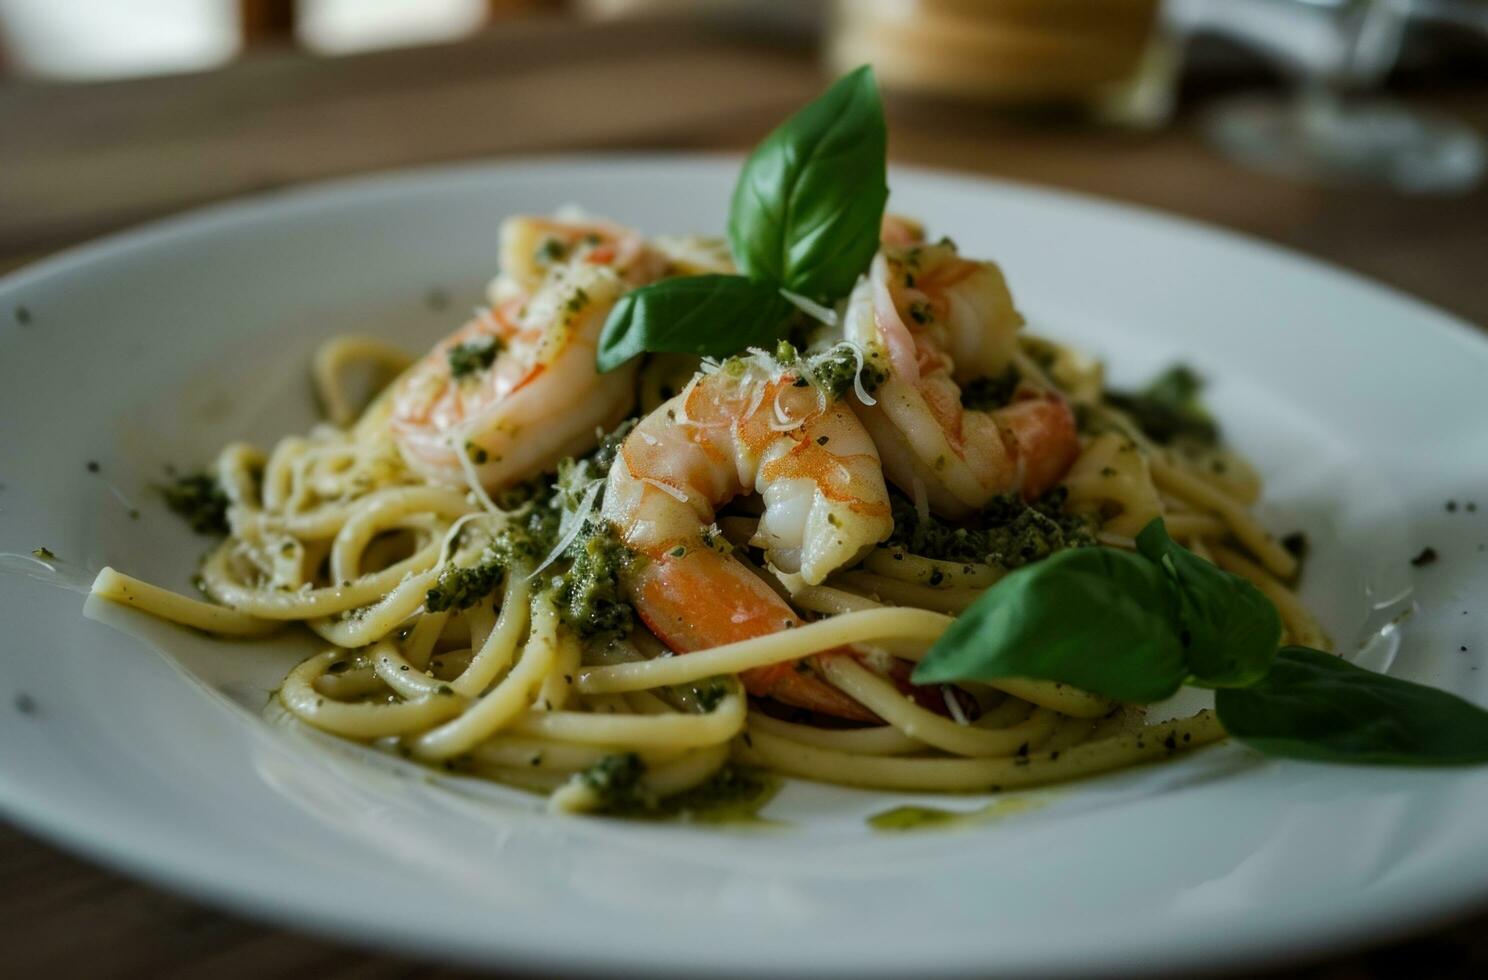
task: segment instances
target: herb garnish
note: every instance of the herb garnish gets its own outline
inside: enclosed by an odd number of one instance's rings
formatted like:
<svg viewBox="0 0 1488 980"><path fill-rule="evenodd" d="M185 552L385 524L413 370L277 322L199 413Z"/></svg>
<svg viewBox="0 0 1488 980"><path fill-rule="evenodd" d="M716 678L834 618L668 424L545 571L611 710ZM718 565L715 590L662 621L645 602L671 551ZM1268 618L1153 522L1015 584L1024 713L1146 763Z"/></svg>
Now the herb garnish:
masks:
<svg viewBox="0 0 1488 980"><path fill-rule="evenodd" d="M1248 582L1215 567L1170 540L1159 517L1138 534L1136 553L1098 547L1068 550L1009 574L989 589L939 639L913 673L915 684L1025 676L1067 683L1117 700L1146 703L1169 697L1184 683L1217 688L1215 709L1229 734L1267 754L1338 762L1445 765L1488 762L1488 713L1446 692L1366 671L1330 654L1301 647L1278 648L1282 622L1273 604Z"/></svg>
<svg viewBox="0 0 1488 980"><path fill-rule="evenodd" d="M1488 762L1488 712L1448 692L1365 670L1334 655L1302 647L1288 647L1280 650L1267 676L1252 687L1220 690L1215 701L1221 722L1231 735L1269 755L1334 762L1409 765L1456 765Z"/></svg>
<svg viewBox="0 0 1488 980"><path fill-rule="evenodd" d="M729 222L730 251L741 274L670 278L627 293L608 314L595 361L601 371L611 371L642 352L683 352L724 358L751 346L769 349L786 334L797 312L781 291L829 304L846 295L877 249L886 194L886 130L880 98L871 70L866 65L846 75L770 134L747 159L734 189Z"/></svg>
<svg viewBox="0 0 1488 980"><path fill-rule="evenodd" d="M691 353L709 356L729 356L747 347L770 347L779 338L794 309L772 284L733 275L712 274L671 279L628 292L611 310L598 347L597 364L600 371L613 370L640 353Z"/></svg>
<svg viewBox="0 0 1488 980"><path fill-rule="evenodd" d="M728 233L732 254L742 272L820 302L845 296L878 248L882 216L888 193L886 181L886 129L881 102L871 70L866 65L849 73L767 136L744 164L732 196Z"/></svg>

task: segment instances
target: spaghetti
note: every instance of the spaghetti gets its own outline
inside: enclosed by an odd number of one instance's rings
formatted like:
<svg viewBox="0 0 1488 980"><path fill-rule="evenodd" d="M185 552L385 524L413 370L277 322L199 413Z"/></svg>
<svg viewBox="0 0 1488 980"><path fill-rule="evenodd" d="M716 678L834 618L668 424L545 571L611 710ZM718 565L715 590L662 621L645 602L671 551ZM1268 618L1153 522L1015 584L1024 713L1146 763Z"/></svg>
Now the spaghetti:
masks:
<svg viewBox="0 0 1488 980"><path fill-rule="evenodd" d="M626 812L705 785L737 765L863 788L923 791L996 791L1083 777L1168 756L1224 737L1213 713L1147 725L1140 710L1055 683L1016 679L911 690L906 676L959 612L1017 566L1061 547L1129 547L1143 524L1161 515L1176 541L1255 583L1278 606L1290 639L1316 647L1325 639L1291 589L1298 563L1250 514L1260 482L1244 461L1213 445L1161 444L1104 389L1099 366L1052 342L1020 335L1009 351L1021 398L1055 398L1081 421L1073 458L1036 502L1011 501L1007 521L941 519L919 474L892 493L892 531L814 583L781 569L760 542L774 531L766 503L747 491L724 505L699 539L748 570L764 591L786 603L800 625L674 655L664 637L633 615L635 570L648 562L638 538L607 530L607 474L665 423L699 446L710 423L693 409L712 374L803 387L748 390L737 406L739 432L754 415L779 439L840 402L864 413L872 344L843 349L837 334L783 355L754 354L731 366L662 355L623 376L620 413L596 406L591 415L624 416L637 409L658 422L622 427L592 450L483 483L482 467L495 465L470 425L448 427L462 486L399 446L410 384L454 349L446 342L420 365L378 341L338 336L315 356L313 382L330 421L263 451L241 443L225 447L210 472L225 498L228 534L200 567L200 600L104 568L93 593L176 623L246 641L289 626L311 630L325 647L285 677L277 699L300 722L431 765L549 794L556 809ZM460 333L463 356L488 337L493 377L531 345L526 374L503 381L495 401L532 385L532 363L554 364L553 337L522 318L539 308L567 317L564 338L582 337L584 311L570 290L580 263L590 298L601 281L617 293L669 272L665 254L610 225L586 232L551 223L550 263L496 289L500 301ZM750 693L753 679L781 669L806 673L853 707L837 717ZM430 418L469 406L470 388L457 378L420 409ZM685 481L635 476L640 489L696 508ZM358 413L357 384L400 371L403 377ZM803 316L819 334L853 315L849 309ZM891 377L876 394L885 418L894 410ZM822 381L845 362L851 385ZM559 444L594 446L592 429ZM511 295L544 296L551 301L513 306ZM890 448L868 424L891 475ZM601 397L582 385L570 398Z"/></svg>

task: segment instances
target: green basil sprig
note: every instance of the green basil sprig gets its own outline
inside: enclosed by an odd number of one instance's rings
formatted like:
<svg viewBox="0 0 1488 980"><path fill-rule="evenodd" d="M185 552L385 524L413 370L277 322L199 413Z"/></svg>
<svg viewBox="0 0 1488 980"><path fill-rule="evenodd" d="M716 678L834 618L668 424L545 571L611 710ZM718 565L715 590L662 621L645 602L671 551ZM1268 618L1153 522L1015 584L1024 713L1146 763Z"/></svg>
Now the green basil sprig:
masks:
<svg viewBox="0 0 1488 980"><path fill-rule="evenodd" d="M672 352L724 357L750 346L773 347L794 307L772 285L732 275L706 275L672 279L637 289L623 296L609 315L597 352L597 366L601 372L612 370L642 352Z"/></svg>
<svg viewBox="0 0 1488 980"><path fill-rule="evenodd" d="M865 65L846 75L766 137L746 161L733 191L728 231L732 254L740 270L750 277L772 282L817 301L830 301L847 294L878 248L883 211L887 200L886 167L887 132L881 100L871 69Z"/></svg>
<svg viewBox="0 0 1488 980"><path fill-rule="evenodd" d="M734 189L728 226L731 252L741 274L671 278L631 292L614 307L604 325L595 361L600 372L610 371L644 352L687 352L724 358L751 346L770 348L786 334L794 307L780 294L783 289L815 301L832 302L846 294L876 252L886 198L886 124L872 70L865 66L851 72L777 128L749 155Z"/></svg>
<svg viewBox="0 0 1488 980"><path fill-rule="evenodd" d="M1220 722L1232 736L1268 755L1329 762L1431 766L1488 763L1488 713L1451 693L1363 669L1337 656L1304 647L1282 648L1266 677L1250 687L1220 690L1215 697Z"/></svg>
<svg viewBox="0 0 1488 980"><path fill-rule="evenodd" d="M1162 567L1177 605L1175 618L1190 683L1215 688L1249 685L1266 675L1281 638L1283 625L1274 604L1247 580L1222 570L1174 542L1167 534L1162 520L1156 518L1136 538L1137 554Z"/></svg>
<svg viewBox="0 0 1488 980"><path fill-rule="evenodd" d="M1105 548L1070 549L1006 575L956 620L917 666L912 679L919 684L1026 677L1062 682L1121 701L1147 703L1171 696L1183 683L1216 688L1216 709L1221 723L1232 736L1267 755L1359 764L1456 765L1488 762L1488 713L1449 693L1361 669L1334 655L1302 647L1278 648L1282 624L1274 605L1249 583L1212 566L1170 539L1159 519L1139 534L1135 553Z"/></svg>
<svg viewBox="0 0 1488 980"><path fill-rule="evenodd" d="M993 680L1003 677L1027 677L1067 683L1117 700L1146 703L1172 696L1187 679L1210 687L1249 682L1265 674L1281 636L1281 621L1273 605L1249 583L1206 562L1171 541L1160 518L1140 532L1137 553L1097 547L1066 550L1009 574L987 591L951 625L914 670L914 683L944 683L960 679Z"/></svg>

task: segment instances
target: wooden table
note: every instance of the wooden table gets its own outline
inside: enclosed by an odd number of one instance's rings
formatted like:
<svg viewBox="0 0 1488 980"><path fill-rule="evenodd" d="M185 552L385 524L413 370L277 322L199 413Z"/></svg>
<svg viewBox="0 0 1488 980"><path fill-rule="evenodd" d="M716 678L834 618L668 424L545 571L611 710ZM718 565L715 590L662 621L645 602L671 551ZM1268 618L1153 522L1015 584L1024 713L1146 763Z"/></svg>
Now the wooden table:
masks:
<svg viewBox="0 0 1488 980"><path fill-rule="evenodd" d="M724 34L694 22L670 20L605 27L520 23L457 45L325 60L292 51L265 52L213 74L67 87L0 81L0 269L13 267L87 238L197 204L334 175L450 160L596 149L743 150L820 87L823 79L809 50ZM1480 325L1488 322L1488 190L1457 198L1409 198L1363 190L1323 190L1244 171L1216 157L1197 137L1192 117L1156 135L1097 133L1061 125L1014 123L991 113L890 100L891 154L894 160L992 174L1145 204L1234 228L1335 262L1423 297ZM103 871L0 826L0 934L13 975L95 973L115 975L453 976L458 975L252 924ZM1354 978L1436 967L1438 976L1482 976L1488 969L1488 917L1410 942L1298 969L1292 976ZM1487 77L1411 94L1488 129Z"/></svg>

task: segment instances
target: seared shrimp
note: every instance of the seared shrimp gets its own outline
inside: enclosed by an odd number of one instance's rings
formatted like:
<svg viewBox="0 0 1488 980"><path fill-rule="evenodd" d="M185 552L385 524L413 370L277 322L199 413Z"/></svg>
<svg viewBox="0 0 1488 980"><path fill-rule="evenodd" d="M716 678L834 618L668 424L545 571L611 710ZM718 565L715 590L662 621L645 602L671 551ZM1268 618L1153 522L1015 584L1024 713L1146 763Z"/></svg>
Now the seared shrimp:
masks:
<svg viewBox="0 0 1488 980"><path fill-rule="evenodd" d="M492 303L499 306L515 298L524 298L536 292L555 268L576 265L599 265L611 268L629 287L643 285L663 275L670 261L666 255L647 244L639 233L604 220L565 220L526 216L509 218L501 228L500 274L492 283L489 291Z"/></svg>
<svg viewBox="0 0 1488 980"><path fill-rule="evenodd" d="M859 414L883 457L889 479L939 513L958 518L981 507L998 492L1017 491L1030 500L1059 482L1079 451L1073 413L1059 394L1020 384L1007 405L987 411L963 407L962 388L975 380L1005 378L1017 349L1017 331L1022 324L1002 274L994 263L962 260L949 242L933 245L885 246L850 296L844 327L845 338L866 351L886 354L887 377L875 393L875 404L859 404Z"/></svg>
<svg viewBox="0 0 1488 980"><path fill-rule="evenodd" d="M611 428L629 413L634 396L634 365L600 375L595 368L595 347L609 310L626 289L622 279L607 266L579 263L557 269L528 301L517 297L485 311L439 344L397 382L392 397L391 431L408 465L431 480L461 486L470 470L485 489L494 491L543 471L564 456L584 453L597 442L597 430Z"/></svg>
<svg viewBox="0 0 1488 980"><path fill-rule="evenodd" d="M470 472L488 491L503 488L546 469L562 457L585 452L597 442L597 430L614 427L630 410L634 396L634 365L600 376L594 365L595 346L611 307L626 290L666 274L670 261L635 232L605 221L573 221L517 216L503 223L499 275L490 286L491 307L477 310L475 318L439 344L399 380L393 392L390 429L407 463L426 478L451 485L462 485Z"/></svg>
<svg viewBox="0 0 1488 980"><path fill-rule="evenodd" d="M888 536L893 524L877 451L846 403L826 400L813 386L798 384L795 374L757 355L695 379L687 388L641 421L624 442L607 480L603 511L631 547L650 558L631 584L632 600L641 619L671 650L689 652L773 633L802 622L784 600L728 551L726 541L711 527L716 507L750 490L762 494L765 510L752 543L764 548L769 563L814 585ZM787 663L745 672L743 679L750 693L841 717L870 720L873 716L853 700L813 674L808 666Z"/></svg>

